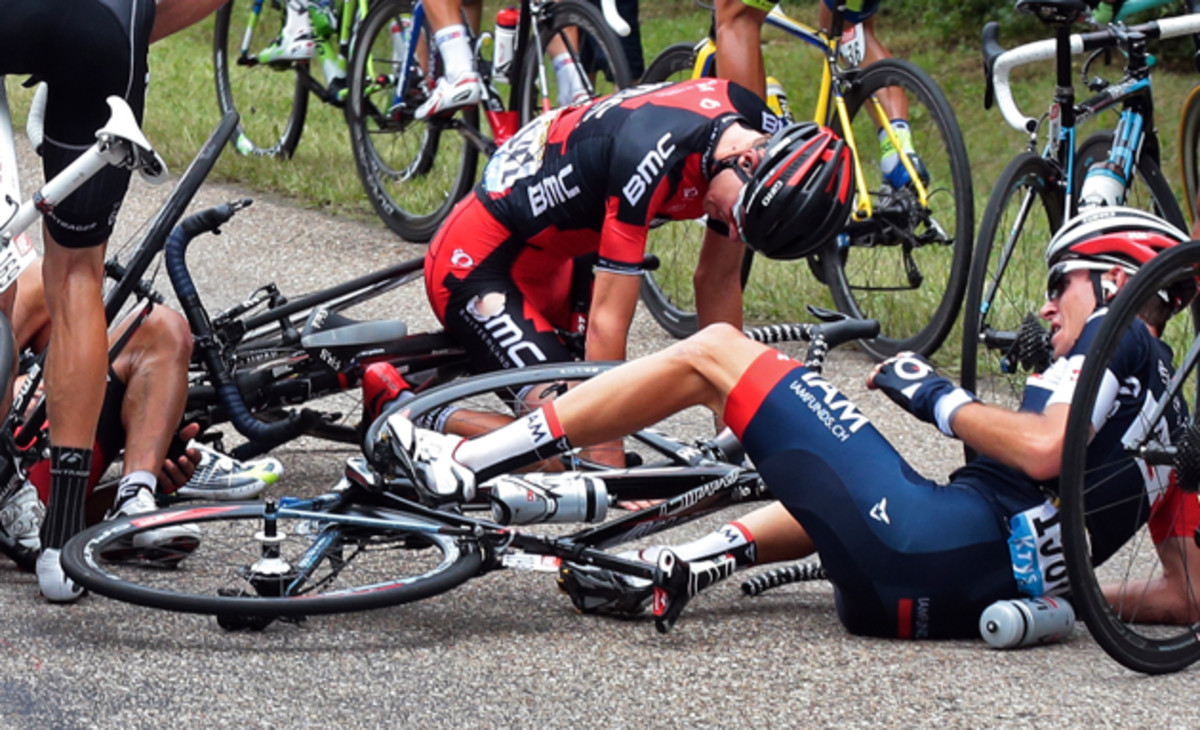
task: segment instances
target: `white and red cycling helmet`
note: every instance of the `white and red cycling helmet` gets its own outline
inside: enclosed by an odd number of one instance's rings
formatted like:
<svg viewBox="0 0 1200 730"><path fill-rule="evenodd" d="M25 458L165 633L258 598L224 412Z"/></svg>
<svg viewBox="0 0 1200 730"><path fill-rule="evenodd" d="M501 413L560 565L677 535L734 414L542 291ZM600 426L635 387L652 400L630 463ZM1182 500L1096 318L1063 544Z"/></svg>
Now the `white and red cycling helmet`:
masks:
<svg viewBox="0 0 1200 730"><path fill-rule="evenodd" d="M1132 208L1115 206L1111 207L1090 207L1071 219L1053 236L1046 249L1045 261L1052 274L1062 275L1070 271L1084 269L1099 273L1119 266L1131 276L1158 253L1190 240L1188 235L1168 222L1150 213ZM1196 281L1188 279L1159 294L1171 305L1173 312L1178 312L1196 296ZM1105 300L1097 290L1097 303L1102 304Z"/></svg>

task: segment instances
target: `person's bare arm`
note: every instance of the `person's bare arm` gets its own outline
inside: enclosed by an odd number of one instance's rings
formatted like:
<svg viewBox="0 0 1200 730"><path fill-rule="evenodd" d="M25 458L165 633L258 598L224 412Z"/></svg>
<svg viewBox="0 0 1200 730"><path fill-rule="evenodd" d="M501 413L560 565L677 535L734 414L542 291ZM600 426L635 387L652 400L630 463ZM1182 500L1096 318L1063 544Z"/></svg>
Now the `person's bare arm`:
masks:
<svg viewBox="0 0 1200 730"><path fill-rule="evenodd" d="M718 322L726 322L740 329L743 324L743 306L741 282L741 267L745 246L738 241L706 229L696 271L693 276L699 328Z"/></svg>
<svg viewBox="0 0 1200 730"><path fill-rule="evenodd" d="M978 453L989 456L1020 470L1033 479L1041 481L1057 477L1060 471L1065 428L1070 406L1066 404L1052 404L1041 413L1018 412L977 402L965 405L955 413L952 423L954 434Z"/></svg>

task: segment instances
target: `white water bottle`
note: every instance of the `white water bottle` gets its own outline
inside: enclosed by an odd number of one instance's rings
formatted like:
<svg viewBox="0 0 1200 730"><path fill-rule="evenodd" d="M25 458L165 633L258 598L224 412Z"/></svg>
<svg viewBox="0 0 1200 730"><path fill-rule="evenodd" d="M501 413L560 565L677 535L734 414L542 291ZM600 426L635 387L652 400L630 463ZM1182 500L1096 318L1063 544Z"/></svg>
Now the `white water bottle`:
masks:
<svg viewBox="0 0 1200 730"><path fill-rule="evenodd" d="M1125 191L1126 181L1123 171L1119 166L1105 160L1096 163L1091 166L1086 176L1081 189L1079 200L1080 207L1087 205L1112 206L1122 205Z"/></svg>
<svg viewBox="0 0 1200 730"><path fill-rule="evenodd" d="M1075 619L1073 608L1064 598L1046 597L1037 599L1021 599L997 601L984 610L979 623L981 636L994 648L1005 649L1058 642L1068 637L1073 630Z"/></svg>
<svg viewBox="0 0 1200 730"><path fill-rule="evenodd" d="M498 10L494 37L495 41L495 49L493 59L493 82L508 84L508 73L513 59L519 16L519 9L509 7Z"/></svg>
<svg viewBox="0 0 1200 730"><path fill-rule="evenodd" d="M608 495L605 483L598 478L574 474L557 474L531 473L530 474L501 476L489 481L493 518L498 524L521 524L602 521L606 515L608 504Z"/></svg>

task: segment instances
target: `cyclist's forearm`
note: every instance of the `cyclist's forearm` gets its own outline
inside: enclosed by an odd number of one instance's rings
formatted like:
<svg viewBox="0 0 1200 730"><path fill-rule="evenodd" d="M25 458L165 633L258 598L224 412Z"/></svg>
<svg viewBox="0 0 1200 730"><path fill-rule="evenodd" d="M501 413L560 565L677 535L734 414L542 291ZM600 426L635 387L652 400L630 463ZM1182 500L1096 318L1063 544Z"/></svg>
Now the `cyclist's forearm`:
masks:
<svg viewBox="0 0 1200 730"><path fill-rule="evenodd" d="M199 21L224 4L227 0L160 0L157 6L154 25L151 34L150 41L154 42L174 33Z"/></svg>
<svg viewBox="0 0 1200 730"><path fill-rule="evenodd" d="M697 309L698 323L701 328L717 322L726 322L740 329L743 324L742 290L740 276L744 247L741 243L707 229L693 280Z"/></svg>

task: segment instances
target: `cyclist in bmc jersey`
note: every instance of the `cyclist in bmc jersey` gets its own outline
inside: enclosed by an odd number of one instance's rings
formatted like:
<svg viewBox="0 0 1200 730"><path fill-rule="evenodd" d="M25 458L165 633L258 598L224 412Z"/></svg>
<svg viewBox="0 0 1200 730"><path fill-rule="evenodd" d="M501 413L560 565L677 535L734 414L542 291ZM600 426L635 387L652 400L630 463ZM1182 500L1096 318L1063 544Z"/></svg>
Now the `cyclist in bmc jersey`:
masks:
<svg viewBox="0 0 1200 730"><path fill-rule="evenodd" d="M522 129L492 156L473 195L460 202L431 243L425 266L427 293L436 315L471 355L476 368L482 371L573 359L555 331L582 332L585 319L587 359L624 359L627 335L637 300L647 232L656 221L698 218L707 214L715 246L733 247L740 255L741 245L729 238L730 207L743 187L737 171L754 167L763 155L769 132L781 125L761 100L743 88L722 80L709 79L631 88L608 97L541 116ZM697 286L697 304L702 316L740 323L741 296L737 270L719 272L720 279ZM590 307L571 311L573 259L594 256L595 278ZM728 174L713 165L720 157L737 161Z"/></svg>
<svg viewBox="0 0 1200 730"><path fill-rule="evenodd" d="M868 382L917 417L970 445L982 455L942 485L918 475L844 394L795 361L723 324L708 328L686 341L582 384L535 413L491 434L455 444L392 416L388 425L404 444L442 443L436 456L418 457L426 484L462 487L553 453L626 434L681 408L704 404L725 417L779 503L760 509L670 553L692 578L754 563L797 558L817 551L835 588L839 618L855 634L907 638L977 637L980 612L996 599L1067 592L1053 498L1069 408L1082 360L1112 297L1154 253L1188 240L1184 233L1140 210L1106 208L1078 215L1049 243L1047 301L1040 313L1050 324L1054 363L1044 374L1031 377L1019 412L986 405L939 374L921 357L903 353L877 366ZM1088 500L1126 503L1149 524L1165 573L1137 589L1139 619L1184 624L1200 620L1188 602L1188 588L1200 574L1200 552L1191 537L1200 519L1196 498L1181 493L1169 469L1126 470L1089 493ZM1170 349L1156 337L1164 323L1195 296L1195 282L1162 294L1163 303L1132 326L1111 365L1114 388L1096 405L1089 462L1102 463L1120 456L1120 440L1145 404L1161 397L1171 368ZM631 615L641 611L652 593L649 585L588 565L564 565L558 581L580 610ZM1091 521L1089 525L1095 558L1102 561L1129 539L1132 521ZM1032 558L1020 544L1010 553L1010 535L1032 535L1039 545ZM691 593L663 606L662 615L672 622ZM1168 407L1178 424L1185 422L1187 405L1179 399ZM535 444L529 434L535 421L550 431ZM661 547L631 554L652 560L667 553Z"/></svg>
<svg viewBox="0 0 1200 730"><path fill-rule="evenodd" d="M107 357L107 336L101 296L103 250L129 182L129 171L108 167L53 210L44 211L45 264L43 274L48 307L55 325L51 333L45 376L51 431L52 497L43 530L43 554L38 562L39 587L49 600L72 601L82 592L63 575L57 559L63 543L82 526L83 493L90 466L93 440L103 398ZM139 122L144 108L148 45L153 38L159 38L203 17L220 4L218 0L162 0L158 19L154 0L0 0L0 74L31 74L47 82L49 89L45 112L44 168L47 179L61 171L92 143L108 116L107 96L114 95L127 100ZM10 287L0 304L10 314L16 291Z"/></svg>

